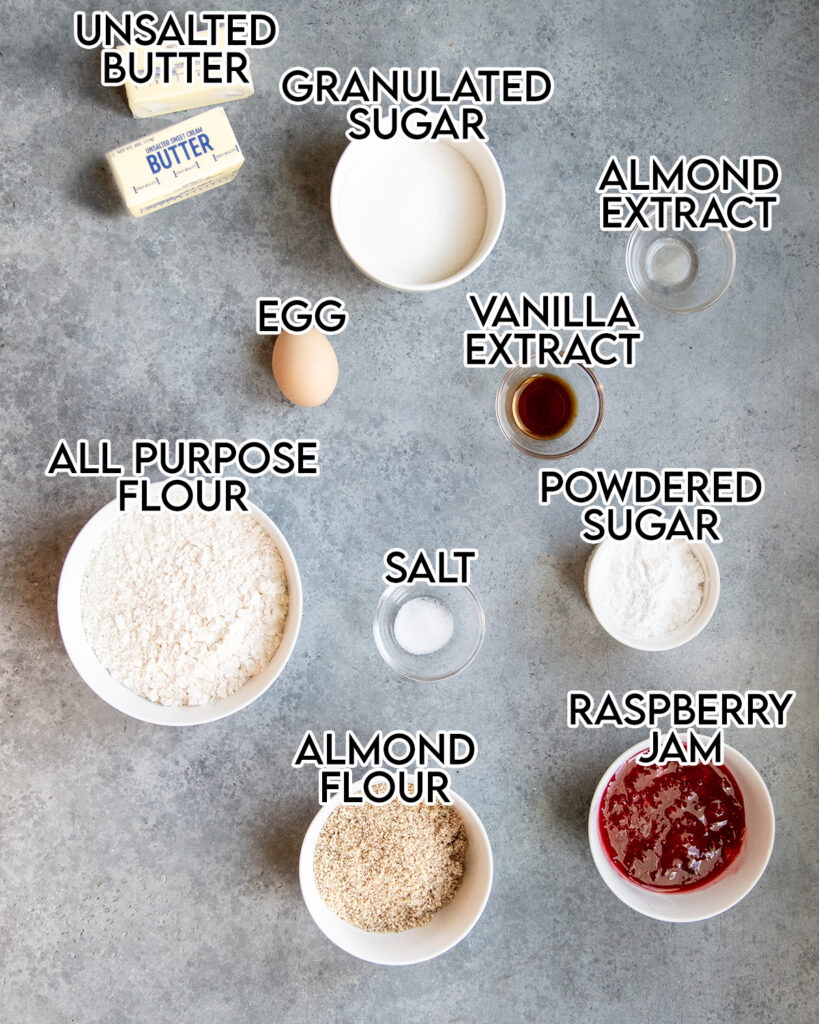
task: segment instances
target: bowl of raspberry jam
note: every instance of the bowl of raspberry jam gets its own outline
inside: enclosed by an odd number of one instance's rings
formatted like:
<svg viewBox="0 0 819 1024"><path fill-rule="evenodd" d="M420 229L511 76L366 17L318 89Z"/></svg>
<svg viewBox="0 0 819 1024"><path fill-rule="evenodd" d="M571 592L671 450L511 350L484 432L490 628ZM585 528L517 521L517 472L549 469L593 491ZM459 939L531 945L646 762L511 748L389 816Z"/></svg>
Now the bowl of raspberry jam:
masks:
<svg viewBox="0 0 819 1024"><path fill-rule="evenodd" d="M774 812L766 785L752 764L737 751L725 745L723 764L701 763L688 765L673 761L645 766L637 759L649 749L644 741L624 753L604 774L595 793L589 815L589 838L594 861L607 886L632 909L659 920L678 922L701 920L724 912L742 899L760 879L771 853L774 836Z"/></svg>

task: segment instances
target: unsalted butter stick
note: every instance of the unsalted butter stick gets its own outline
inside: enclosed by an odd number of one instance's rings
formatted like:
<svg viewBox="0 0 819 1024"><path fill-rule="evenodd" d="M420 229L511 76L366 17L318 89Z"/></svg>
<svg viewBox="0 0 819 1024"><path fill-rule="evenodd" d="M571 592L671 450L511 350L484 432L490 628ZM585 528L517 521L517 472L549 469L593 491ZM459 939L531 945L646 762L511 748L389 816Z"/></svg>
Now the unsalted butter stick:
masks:
<svg viewBox="0 0 819 1024"><path fill-rule="evenodd" d="M251 96L254 91L252 79L247 83L237 81L230 84L203 84L200 61L193 61L192 83L185 82L186 64L182 59L170 62L170 82L166 84L161 80L159 65L156 66L154 77L151 81L138 85L128 81L125 86L128 103L135 118L152 117L200 107L229 102ZM145 72L146 50L134 48L140 73ZM250 80L249 68L245 73ZM165 49L178 49L175 45Z"/></svg>
<svg viewBox="0 0 819 1024"><path fill-rule="evenodd" d="M215 108L108 152L106 158L128 210L135 218L209 190L232 180L245 160L223 109Z"/></svg>

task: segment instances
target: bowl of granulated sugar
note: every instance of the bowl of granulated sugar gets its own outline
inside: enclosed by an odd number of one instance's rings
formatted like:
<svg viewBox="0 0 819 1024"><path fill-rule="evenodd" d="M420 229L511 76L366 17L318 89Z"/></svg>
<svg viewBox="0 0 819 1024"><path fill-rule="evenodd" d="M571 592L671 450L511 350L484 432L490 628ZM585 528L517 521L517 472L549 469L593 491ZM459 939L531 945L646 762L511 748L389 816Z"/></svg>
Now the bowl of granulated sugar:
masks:
<svg viewBox="0 0 819 1024"><path fill-rule="evenodd" d="M342 248L357 268L377 283L401 291L422 292L440 289L461 281L486 259L499 238L505 215L505 190L501 171L487 144L481 141L415 140L400 133L390 140L374 139L350 142L338 162L333 177L330 200L332 222Z"/></svg>
<svg viewBox="0 0 819 1024"><path fill-rule="evenodd" d="M213 721L234 713L260 697L281 673L294 648L301 620L302 590L296 559L280 530L259 508L247 501L249 511L120 512L114 500L92 517L73 542L63 565L58 592L58 619L64 645L72 663L85 683L111 706L138 720L177 727Z"/></svg>
<svg viewBox="0 0 819 1024"><path fill-rule="evenodd" d="M649 541L631 538L623 541L608 539L597 545L588 559L585 575L585 592L589 606L603 629L622 644L639 650L664 651L678 647L696 637L709 622L716 608L720 587L720 577L716 560L709 546L703 542L690 542L682 539Z"/></svg>
<svg viewBox="0 0 819 1024"><path fill-rule="evenodd" d="M408 965L432 959L452 948L472 930L486 905L492 885L493 861L487 833L474 810L458 795L451 792L452 804L406 804L395 799L383 804L342 804L338 798L325 805L312 821L302 844L299 867L300 882L305 905L317 926L329 940L356 958L382 965Z"/></svg>

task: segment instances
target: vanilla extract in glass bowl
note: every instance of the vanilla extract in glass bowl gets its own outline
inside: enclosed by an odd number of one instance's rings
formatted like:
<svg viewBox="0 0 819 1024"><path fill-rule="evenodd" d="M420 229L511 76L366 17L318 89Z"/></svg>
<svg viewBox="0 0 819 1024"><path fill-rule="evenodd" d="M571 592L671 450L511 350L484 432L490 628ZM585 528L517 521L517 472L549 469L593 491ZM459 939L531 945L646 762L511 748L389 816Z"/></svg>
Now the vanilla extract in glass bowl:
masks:
<svg viewBox="0 0 819 1024"><path fill-rule="evenodd" d="M602 386L594 373L586 367L576 364L539 371L517 365L509 370L500 383L496 398L496 416L504 436L519 450L534 457L544 459L560 459L579 452L594 438L603 420L605 406Z"/></svg>
<svg viewBox="0 0 819 1024"><path fill-rule="evenodd" d="M553 374L544 373L530 376L520 384L513 395L512 412L516 423L526 434L536 440L551 440L561 436L570 428L577 415L577 397L569 382Z"/></svg>

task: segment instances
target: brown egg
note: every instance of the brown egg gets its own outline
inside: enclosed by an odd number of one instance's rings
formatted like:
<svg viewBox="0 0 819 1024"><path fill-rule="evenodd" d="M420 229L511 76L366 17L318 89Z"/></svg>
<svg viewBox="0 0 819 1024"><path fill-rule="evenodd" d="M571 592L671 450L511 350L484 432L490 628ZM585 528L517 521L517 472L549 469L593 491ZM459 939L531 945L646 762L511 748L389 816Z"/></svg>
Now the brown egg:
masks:
<svg viewBox="0 0 819 1024"><path fill-rule="evenodd" d="M313 326L306 334L296 335L284 331L277 337L272 358L272 368L275 379L282 393L294 404L307 407L314 407L322 404L333 394L338 378L338 363L335 351L325 335Z"/></svg>

